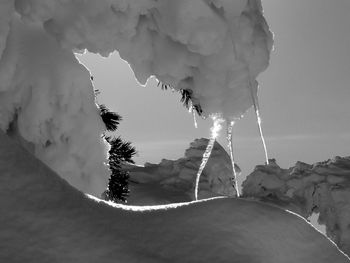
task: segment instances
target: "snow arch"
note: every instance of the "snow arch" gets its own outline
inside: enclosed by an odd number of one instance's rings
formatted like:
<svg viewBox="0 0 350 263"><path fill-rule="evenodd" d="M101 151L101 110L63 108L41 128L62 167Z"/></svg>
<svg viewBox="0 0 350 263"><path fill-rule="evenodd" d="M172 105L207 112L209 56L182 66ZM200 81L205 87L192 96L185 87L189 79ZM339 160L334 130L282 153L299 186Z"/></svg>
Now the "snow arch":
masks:
<svg viewBox="0 0 350 263"><path fill-rule="evenodd" d="M261 0L180 0L176 1L168 0L101 0L9 0L1 2L0 59L0 128L7 131L11 123L15 122L18 134L27 141L33 143L35 154L78 189L98 195L102 192L106 184L106 170L103 164L106 150L100 137L103 129L95 104L88 71L79 64L74 57L73 52L85 50L105 56L116 50L130 65L138 81L143 85L151 75L177 90L190 90L193 103L201 106L204 115L219 114L224 118L231 119L239 117L253 105L252 92L256 97L257 89L256 76L267 67L272 46L272 35L262 14Z"/></svg>
<svg viewBox="0 0 350 263"><path fill-rule="evenodd" d="M3 0L0 4L0 164L1 198L0 237L3 241L0 256L7 261L26 261L55 259L83 261L94 259L109 263L111 255L127 262L138 262L141 256L146 262L163 262L164 254L170 253L176 259L198 259L198 252L193 256L193 245L198 242L201 254L209 261L228 262L234 258L246 262L280 262L285 259L294 263L294 256L305 262L347 262L346 258L330 243L301 219L285 211L255 202L225 199L200 202L170 210L161 209L136 213L94 202L65 182L47 167L44 162L79 190L98 195L104 190L107 170L103 164L106 150L101 137L103 127L95 102L89 73L76 59L73 52L85 49L106 56L115 49L128 61L140 83L145 83L149 76L154 75L161 81L177 89L189 89L206 114L217 113L229 119L239 116L252 106L251 86L256 97L257 89L256 76L267 67L272 43L272 36L263 17L260 0L54 0ZM33 154L28 153L7 135L14 137ZM166 223L167 230L158 227L154 218ZM212 228L208 235L198 221ZM132 236L125 232L126 226L132 230ZM174 228L179 222L187 228ZM189 233L187 242L180 242ZM213 245L213 233L218 242ZM263 223L257 222L256 218L263 218ZM279 249L278 254L273 250L276 245ZM230 209L235 204L239 211ZM114 226L112 232L105 226ZM19 254L18 247L24 248ZM266 231L266 224L271 231Z"/></svg>

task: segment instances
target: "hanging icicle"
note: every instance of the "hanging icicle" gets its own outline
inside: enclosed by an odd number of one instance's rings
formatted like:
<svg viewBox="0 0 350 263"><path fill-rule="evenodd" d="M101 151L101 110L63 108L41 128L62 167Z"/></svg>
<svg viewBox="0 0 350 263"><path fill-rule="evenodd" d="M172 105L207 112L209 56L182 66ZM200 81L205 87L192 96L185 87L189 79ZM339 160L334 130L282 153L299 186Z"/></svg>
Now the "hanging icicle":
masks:
<svg viewBox="0 0 350 263"><path fill-rule="evenodd" d="M196 117L196 112L194 108L192 107L191 106L193 118L195 128L198 128L198 125Z"/></svg>
<svg viewBox="0 0 350 263"><path fill-rule="evenodd" d="M269 162L266 145L262 130L262 122L261 120L259 108L257 95L254 91L251 79L249 79L249 87L256 116L257 120L258 128L261 140L263 145L265 156L265 161L268 166ZM229 23L225 13L223 9L220 10L213 5L209 4L209 2L202 0L205 4L206 3L211 10L222 19L224 23L226 23L229 33L230 39L231 39L233 55L236 57L237 53L233 35L234 30L232 28ZM231 142L229 147L233 147ZM231 160L233 163L233 156ZM231 137L231 141L232 143L232 138Z"/></svg>
<svg viewBox="0 0 350 263"><path fill-rule="evenodd" d="M249 84L251 95L255 113L256 115L258 127L260 137L263 145L265 156L265 161L267 165L269 164L269 160L268 156L267 149L264 137L262 130L262 123L260 115L258 100L258 99L254 92L252 84L250 80Z"/></svg>
<svg viewBox="0 0 350 263"><path fill-rule="evenodd" d="M202 159L202 161L196 176L195 189L195 200L198 200L198 190L200 178L201 175L211 154L214 144L216 139L213 137L211 137L204 153Z"/></svg>
<svg viewBox="0 0 350 263"><path fill-rule="evenodd" d="M249 82L249 87L255 112L257 120L260 137L263 145L265 156L265 161L268 166L269 162L265 140L263 135L262 128L261 119L259 110L258 99L253 89L253 86L250 79ZM232 46L232 50L235 57L237 53L236 48L233 37L233 31L224 12L220 12L220 10L215 8L207 2L203 0L211 9L215 14L216 14L226 23L229 30L229 34L231 39Z"/></svg>
<svg viewBox="0 0 350 263"><path fill-rule="evenodd" d="M212 118L214 123L213 122L213 126L211 129L211 136L208 144L202 158L202 161L196 176L195 187L195 200L198 200L198 189L199 185L200 177L207 163L212 151L216 139L222 127L222 122L224 122L225 121L221 118L217 116L213 116Z"/></svg>
<svg viewBox="0 0 350 263"><path fill-rule="evenodd" d="M233 151L233 131L234 121L228 121L227 119L227 137L228 145L230 156L232 167L233 174L233 178L232 182L234 187L235 188L237 197L239 197L240 196L238 187L237 176L237 172L235 166L234 156Z"/></svg>

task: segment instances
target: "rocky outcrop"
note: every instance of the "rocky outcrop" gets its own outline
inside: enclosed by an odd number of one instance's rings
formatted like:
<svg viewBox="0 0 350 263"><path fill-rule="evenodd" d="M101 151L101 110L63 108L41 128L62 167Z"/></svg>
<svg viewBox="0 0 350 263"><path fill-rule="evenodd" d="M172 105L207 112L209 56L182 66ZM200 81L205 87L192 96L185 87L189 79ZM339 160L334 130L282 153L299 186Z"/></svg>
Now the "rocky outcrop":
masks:
<svg viewBox="0 0 350 263"><path fill-rule="evenodd" d="M253 172L247 178L243 185L243 196L258 198L265 201L273 203L293 211L301 215L306 218L310 217L313 212L319 213L319 224L326 224L326 234L345 252L350 256L350 157L336 157L327 161L316 163L312 165L300 162L297 162L295 166L288 169L282 169L276 164L275 160L271 160L270 165L261 166L257 166Z"/></svg>
<svg viewBox="0 0 350 263"><path fill-rule="evenodd" d="M123 167L130 172L130 195L128 201L129 204L135 204L150 205L189 201L194 200L194 186L198 170L202 160L203 154L209 141L208 139L203 138L195 140L185 152L185 156L177 160L168 160L164 159L158 164L147 163L142 167L130 165ZM216 196L235 196L236 192L232 184L232 167L229 155L219 143L215 142L211 155L203 172L199 184L199 198L201 199ZM237 165L235 170L240 171Z"/></svg>

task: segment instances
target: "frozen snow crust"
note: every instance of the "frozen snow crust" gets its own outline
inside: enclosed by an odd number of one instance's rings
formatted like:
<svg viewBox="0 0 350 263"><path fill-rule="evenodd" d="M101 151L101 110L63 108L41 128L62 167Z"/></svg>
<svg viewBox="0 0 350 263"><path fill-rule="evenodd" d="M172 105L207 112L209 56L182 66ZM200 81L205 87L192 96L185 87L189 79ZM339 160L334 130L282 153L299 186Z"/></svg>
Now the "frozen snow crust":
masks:
<svg viewBox="0 0 350 263"><path fill-rule="evenodd" d="M265 165L257 166L254 172L249 175L243 184L243 196L257 198L280 206L295 212L308 219L313 212L319 213L319 224L326 224L326 234L344 251L350 256L350 157L336 157L329 160L311 165L306 163L298 162L292 167L288 169L281 168L273 161L267 166Z"/></svg>
<svg viewBox="0 0 350 263"><path fill-rule="evenodd" d="M260 202L238 199L222 198L184 204L154 207L153 209L118 205L111 206L104 202L88 198L65 181L17 143L0 130L0 261L12 263L81 262L159 263L170 262L194 262L294 263L300 262L321 263L344 263L350 261L330 241L299 216Z"/></svg>

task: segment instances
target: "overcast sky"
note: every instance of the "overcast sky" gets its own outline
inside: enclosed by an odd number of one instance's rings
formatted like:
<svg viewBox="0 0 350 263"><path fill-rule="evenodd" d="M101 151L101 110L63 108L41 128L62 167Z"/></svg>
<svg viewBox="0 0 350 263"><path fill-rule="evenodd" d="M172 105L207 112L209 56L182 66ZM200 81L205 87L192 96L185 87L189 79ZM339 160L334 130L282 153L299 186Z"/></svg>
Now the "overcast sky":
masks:
<svg viewBox="0 0 350 263"><path fill-rule="evenodd" d="M269 156L275 158L280 165L286 168L292 165L298 160L310 163L327 159L337 155L350 155L350 114L349 110L350 100L350 0L264 0L263 4L268 22L275 35L275 49L272 54L270 67L259 76L259 96L263 125ZM197 138L209 136L210 120L200 121L198 129L194 128L192 117L179 101L181 95L167 91L163 91L157 86L155 81L149 81L147 87L139 87L128 65L115 54L107 59L103 59L95 55L86 54L80 59L92 72L95 87L100 89L99 101L120 114L124 119L121 123L118 132L123 138L132 142L139 152L136 162L142 164L147 161L158 162L163 158L180 158L191 141ZM249 111L244 118L235 126L234 137L236 162L241 166L244 175L251 172L256 164L264 163L263 149L260 143L254 115ZM219 141L225 143L225 133Z"/></svg>

